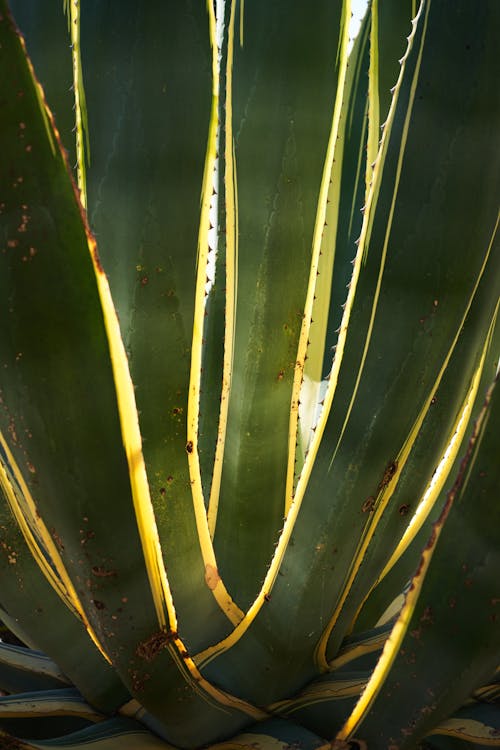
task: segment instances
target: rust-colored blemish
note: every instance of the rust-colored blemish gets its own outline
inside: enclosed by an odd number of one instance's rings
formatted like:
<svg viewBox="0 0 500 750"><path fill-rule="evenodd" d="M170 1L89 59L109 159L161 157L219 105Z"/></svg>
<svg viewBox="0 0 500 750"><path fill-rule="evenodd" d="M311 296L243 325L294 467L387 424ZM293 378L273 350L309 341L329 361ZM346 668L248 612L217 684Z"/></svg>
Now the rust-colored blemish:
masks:
<svg viewBox="0 0 500 750"><path fill-rule="evenodd" d="M216 567L210 564L206 564L205 569L205 581L207 585L210 590L214 590L220 580L220 576Z"/></svg>
<svg viewBox="0 0 500 750"><path fill-rule="evenodd" d="M52 537L56 543L57 546L60 551L64 550L64 545L60 536L56 531L55 528L51 528L51 533Z"/></svg>
<svg viewBox="0 0 500 750"><path fill-rule="evenodd" d="M186 445L186 451L189 455L190 454L193 452L193 443L192 441L188 441Z"/></svg>
<svg viewBox="0 0 500 750"><path fill-rule="evenodd" d="M91 247L91 251L95 266L99 273L105 274L104 273L104 271L100 258L96 243L92 242L90 246Z"/></svg>
<svg viewBox="0 0 500 750"><path fill-rule="evenodd" d="M137 670L129 670L129 674L131 678L133 692L138 693L143 692L145 683L150 679L150 675L146 673L142 674Z"/></svg>
<svg viewBox="0 0 500 750"><path fill-rule="evenodd" d="M92 566L92 574L97 577L103 578L108 577L115 577L117 574L115 570L110 570L105 568L101 566Z"/></svg>
<svg viewBox="0 0 500 750"><path fill-rule="evenodd" d="M378 490L380 491L386 487L394 476L397 470L398 466L398 461L391 461L386 467L383 474L382 478L378 486Z"/></svg>
<svg viewBox="0 0 500 750"><path fill-rule="evenodd" d="M165 630L161 630L139 643L136 649L136 654L139 658L149 662L153 661L161 651L166 648L171 640L176 637L177 634L173 632L166 632Z"/></svg>
<svg viewBox="0 0 500 750"><path fill-rule="evenodd" d="M373 496L369 496L364 502L360 510L364 513L368 512L372 512L374 509L375 498Z"/></svg>
<svg viewBox="0 0 500 750"><path fill-rule="evenodd" d="M432 609L430 606L426 606L420 618L420 622L423 623L433 624L434 622L434 618Z"/></svg>
<svg viewBox="0 0 500 750"><path fill-rule="evenodd" d="M80 545L85 545L87 542L95 537L95 532L91 530L88 531L80 530L80 534L84 537L80 540Z"/></svg>

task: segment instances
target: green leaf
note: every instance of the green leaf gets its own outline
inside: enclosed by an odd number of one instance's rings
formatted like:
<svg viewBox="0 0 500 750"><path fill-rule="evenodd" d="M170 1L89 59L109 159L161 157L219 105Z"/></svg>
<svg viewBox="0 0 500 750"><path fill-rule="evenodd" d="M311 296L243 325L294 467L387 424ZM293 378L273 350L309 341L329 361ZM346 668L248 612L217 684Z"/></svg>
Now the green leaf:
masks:
<svg viewBox="0 0 500 750"><path fill-rule="evenodd" d="M177 626L190 650L227 634L232 626L226 610L231 608L230 596L217 585L216 567L209 537L199 473L188 464L197 454L196 444L190 456L185 446L197 436L188 436L188 418L193 408L189 401L195 307L204 301L197 290L197 272L205 281L201 250L205 237L200 209L207 202L205 178L211 145L209 130L213 123L209 13L204 4L169 3L113 6L95 2L87 3L81 19L81 39L92 158L87 174L89 220L96 235L117 310L133 381L151 500L178 621ZM206 584L216 578L212 589Z"/></svg>
<svg viewBox="0 0 500 750"><path fill-rule="evenodd" d="M14 630L19 622L23 631L17 634L27 643L35 645L56 659L65 676L72 681L92 704L104 711L113 711L130 698L122 683L89 638L84 625L56 592L41 570L30 551L9 509L7 500L2 492L0 506L0 585L2 606L8 610L9 618L2 616ZM3 680L0 684L3 689L12 692L17 684L23 690L36 685L32 680L44 680L43 673L49 668L49 678L61 680L62 676L55 665L41 655L36 668L31 660L29 670L23 675L20 670L26 665L26 655L19 649L9 654L6 643L1 645L5 662L10 654L10 664L17 656L16 667L2 664L1 672ZM38 668L39 677L31 671Z"/></svg>
<svg viewBox="0 0 500 750"><path fill-rule="evenodd" d="M220 574L236 597L240 607L248 608L260 588L286 513L286 467L288 458L289 412L301 319L304 304L319 189L332 119L336 85L335 55L337 49L341 3L321 4L312 15L286 2L253 2L245 6L242 47L235 39L231 103L233 131L226 130L225 139L234 139L235 182L237 198L238 251L237 308L234 336L234 358L220 492L214 540ZM254 543L257 528L260 544Z"/></svg>
<svg viewBox="0 0 500 750"><path fill-rule="evenodd" d="M335 658L330 664L330 669L336 674L345 669L352 670L372 670L379 655L391 630L392 624L393 623L389 622L362 633L357 633L345 639Z"/></svg>
<svg viewBox="0 0 500 750"><path fill-rule="evenodd" d="M316 734L294 723L279 719L273 719L256 725L247 731L234 737L233 739L210 746L210 750L237 750L242 747L250 747L256 750L287 750L297 744L305 750L326 750L329 746L328 742Z"/></svg>
<svg viewBox="0 0 500 750"><path fill-rule="evenodd" d="M123 718L115 718L101 723L97 725L68 735L47 740L26 740L11 738L10 735L4 734L4 743L10 743L14 750L44 750L44 748L59 748L59 750L77 750L87 748L91 746L93 750L118 750L122 748L129 750L167 750L172 747L156 736L152 734L138 723L132 720ZM0 730L0 740L2 737L2 730Z"/></svg>
<svg viewBox="0 0 500 750"><path fill-rule="evenodd" d="M94 750L118 750L122 748L129 750L159 750L172 747L147 731L134 721L119 718L103 722L99 725L67 736L45 741L36 741L18 740L19 744L14 746L16 750L42 750L46 748L58 748L62 750L77 750L91 745ZM291 723L276 719L261 724L229 741L210 746L210 750L236 750L236 748L250 746L256 750L285 750L298 741L304 750L317 750L328 746L325 740L303 728Z"/></svg>
<svg viewBox="0 0 500 750"><path fill-rule="evenodd" d="M105 716L94 709L82 699L77 690L68 688L53 690L44 690L0 697L0 721L7 719L34 718L59 715L74 716L93 722L101 721Z"/></svg>
<svg viewBox="0 0 500 750"><path fill-rule="evenodd" d="M463 748L468 747L500 746L500 713L497 706L492 704L472 702L462 707L434 729L428 741L430 747L440 750L449 747ZM448 744L439 742L441 737L452 738L452 742Z"/></svg>
<svg viewBox="0 0 500 750"><path fill-rule="evenodd" d="M9 4L16 22L24 37L28 53L44 89L47 100L50 104L64 147L68 154L68 160L72 167L76 162L74 129L75 119L72 65L68 20L63 11L64 1L54 0L43 2L39 0L10 0Z"/></svg>
<svg viewBox="0 0 500 750"><path fill-rule="evenodd" d="M0 179L1 206L5 243L0 253L0 320L9 333L0 340L0 376L3 492L45 577L83 622L89 636L132 693L162 722L170 723L173 736L180 731L186 742L197 745L231 733L264 713L212 686L199 675L175 629L176 617L161 555L142 457L133 390L104 273L83 215L51 120L3 1L0 5L0 67L9 66L10 77L1 76L0 96L6 99L3 140L11 146ZM213 598L202 568L201 589L214 612L227 623L227 619ZM180 710L170 696L180 693L185 699ZM182 720L197 716L186 733ZM206 624L201 617L195 624L199 632ZM167 551L180 561L173 544ZM184 544L178 525L175 532L180 544ZM201 605L201 595L189 606ZM186 566L186 576L197 575Z"/></svg>
<svg viewBox="0 0 500 750"><path fill-rule="evenodd" d="M494 674L482 685L474 691L473 696L474 699L480 702L489 702L494 704L500 697L500 672L497 667Z"/></svg>
<svg viewBox="0 0 500 750"><path fill-rule="evenodd" d="M482 7L480 13L465 10L450 25L441 6L424 4L410 42L379 156L345 315L345 350L352 346L362 352L358 383L349 369L346 375L339 343L320 421L276 553L258 599L233 636L198 655L205 674L227 686L238 680L246 696L267 704L280 696L284 683L292 693L312 677L317 668L327 670L366 592L358 592L345 618L335 628L361 566L368 543L374 538L381 558L365 575L369 591L393 547L393 537L376 534L384 510L402 534L408 522L391 499L396 485L403 477L409 457L417 464L411 450L432 405L432 399L459 343L469 308L474 334L464 338L460 367L449 371L457 383L438 421L432 420L438 433L433 451L421 458L423 490L449 437L449 430L463 401L463 383L471 380L490 328L498 297L498 246L494 240L497 220L498 168L490 100L498 65L493 34L496 6ZM480 191L485 197L477 211L470 212L470 191ZM348 386L338 405L335 387L337 375L340 389L346 377ZM375 513L362 512L368 497L374 497ZM483 39L482 48L469 44L473 27L475 38ZM468 247L467 264L456 246ZM426 196L415 211L415 194Z"/></svg>
<svg viewBox="0 0 500 750"><path fill-rule="evenodd" d="M410 522L409 546L396 558L394 552L393 567L380 572L382 578L370 592L355 623L356 629L362 629L378 621L388 606L403 590L418 566L421 553L446 500L447 480L458 472L468 430L480 413L483 405L483 397L496 370L500 348L500 322L497 314L490 337L486 337L487 348L484 352L484 363L476 370L474 389L467 388L466 407L459 412L461 425L452 425L449 433L456 458L449 454L441 467L433 473L424 496L437 493L433 505L426 508L424 501L421 506L414 504L415 517ZM466 321L456 353L453 357L433 400L432 409L423 426L415 447L415 462L410 456L410 465L415 467L415 472L408 471L395 492L395 503L403 501L405 496L410 498L418 486L415 477L422 475L422 459L435 437L436 420L444 419L443 410L448 410L449 398L458 385L463 386L456 376L457 368L463 368L463 344L468 348L473 335L477 335L474 324L471 331L471 319ZM438 470L442 477L431 492L431 486ZM394 546L387 541L387 548ZM444 482L443 489L438 486Z"/></svg>
<svg viewBox="0 0 500 750"><path fill-rule="evenodd" d="M109 348L95 274L102 274L82 216L81 209L38 85L34 82L20 42L2 2L2 20L0 24L2 66L8 58L11 75L2 77L1 94L6 101L3 136L9 147L0 183L3 234L0 317L7 332L0 344L2 408L0 422L8 471L16 484L11 498L13 505L25 504L24 512L69 590L68 596L89 629L97 629L96 641L108 641L107 650L114 650L111 615L122 609L125 592L138 630L128 633L134 645L154 628L154 608L143 596L148 587L131 499L129 472L123 448ZM119 516L107 501L110 497L122 499ZM103 626L99 614L102 601L110 621ZM136 602L133 588L124 585L127 578L136 581ZM122 534L128 539L127 551L121 542ZM114 526L117 536L108 533Z"/></svg>
<svg viewBox="0 0 500 750"><path fill-rule="evenodd" d="M68 684L69 680L61 671L57 664L41 652L26 648L11 645L7 643L0 643L0 688L4 691L10 693L16 693L60 687Z"/></svg>
<svg viewBox="0 0 500 750"><path fill-rule="evenodd" d="M412 747L465 701L473 689L483 684L497 666L499 642L497 619L498 599L493 598L500 557L495 540L500 514L494 500L499 478L497 429L500 407L500 388L491 386L483 409L476 423L454 484L448 494L446 504L429 540L401 613L364 695L342 731L343 739L355 733L370 744L394 744L403 749ZM444 595L442 581L447 581Z"/></svg>
<svg viewBox="0 0 500 750"><path fill-rule="evenodd" d="M370 673L365 671L347 671L340 675L323 675L319 678L310 682L306 688L290 699L279 701L270 707L273 712L297 723L325 737L332 737L341 727L346 716L352 711L369 678Z"/></svg>

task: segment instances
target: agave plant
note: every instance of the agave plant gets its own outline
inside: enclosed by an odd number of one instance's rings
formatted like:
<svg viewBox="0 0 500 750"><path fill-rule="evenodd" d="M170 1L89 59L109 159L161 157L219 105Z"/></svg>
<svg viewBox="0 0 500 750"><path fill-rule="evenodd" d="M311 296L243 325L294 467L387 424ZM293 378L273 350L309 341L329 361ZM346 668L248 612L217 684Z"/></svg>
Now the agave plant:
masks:
<svg viewBox="0 0 500 750"><path fill-rule="evenodd" d="M500 5L497 0L372 0L355 34L349 0L136 2L66 1L29 0L0 0L0 489L0 691L1 748L254 748L260 750L339 748L448 750L500 745L499 620L498 390L494 386L499 351L498 143Z"/></svg>

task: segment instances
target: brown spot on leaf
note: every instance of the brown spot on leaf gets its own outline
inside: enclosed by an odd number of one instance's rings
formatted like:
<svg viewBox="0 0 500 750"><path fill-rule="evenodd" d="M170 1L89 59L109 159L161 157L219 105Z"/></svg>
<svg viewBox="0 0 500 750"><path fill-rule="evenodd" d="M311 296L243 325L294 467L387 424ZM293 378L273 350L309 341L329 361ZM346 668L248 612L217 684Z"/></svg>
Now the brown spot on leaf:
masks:
<svg viewBox="0 0 500 750"><path fill-rule="evenodd" d="M159 653L167 647L174 634L168 632L161 630L139 643L136 649L136 654L139 658L149 662L153 661Z"/></svg>
<svg viewBox="0 0 500 750"><path fill-rule="evenodd" d="M369 496L364 502L360 510L364 513L368 512L372 512L374 508L375 499L373 496Z"/></svg>
<svg viewBox="0 0 500 750"><path fill-rule="evenodd" d="M94 263L96 269L99 273L104 274L104 270L101 262L98 250L97 245L94 239L90 234L90 230L87 229L87 234L89 245Z"/></svg>
<svg viewBox="0 0 500 750"><path fill-rule="evenodd" d="M85 545L87 542L95 537L95 532L91 530L87 531L80 529L79 532L82 536L83 537L80 541L80 545Z"/></svg>
<svg viewBox="0 0 500 750"><path fill-rule="evenodd" d="M210 590L214 590L220 580L220 576L216 567L210 564L206 564L205 569L205 581Z"/></svg>
<svg viewBox="0 0 500 750"><path fill-rule="evenodd" d="M430 606L426 606L420 618L420 622L422 623L426 623L433 624L434 622L434 618L433 614L432 609Z"/></svg>
<svg viewBox="0 0 500 750"><path fill-rule="evenodd" d="M60 551L64 550L64 545L61 538L54 528L51 529L51 534L57 546Z"/></svg>
<svg viewBox="0 0 500 750"><path fill-rule="evenodd" d="M378 487L379 491L383 489L388 485L395 474L397 470L398 466L398 461L391 461L386 467L384 471L383 475Z"/></svg>
<svg viewBox="0 0 500 750"><path fill-rule="evenodd" d="M145 682L150 679L150 675L146 673L142 674L137 670L129 670L130 675L132 683L132 688L134 692L139 693L144 691Z"/></svg>
<svg viewBox="0 0 500 750"><path fill-rule="evenodd" d="M92 568L92 572L94 576L99 577L113 577L117 575L116 571L114 570L110 570L103 568L105 567L97 566L93 566Z"/></svg>

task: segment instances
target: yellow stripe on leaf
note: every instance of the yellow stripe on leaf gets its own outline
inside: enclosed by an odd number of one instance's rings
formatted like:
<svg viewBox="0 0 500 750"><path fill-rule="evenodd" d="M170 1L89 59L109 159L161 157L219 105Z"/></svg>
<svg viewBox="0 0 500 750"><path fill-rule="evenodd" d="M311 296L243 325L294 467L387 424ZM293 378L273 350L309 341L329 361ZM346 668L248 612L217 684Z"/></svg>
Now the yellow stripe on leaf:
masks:
<svg viewBox="0 0 500 750"><path fill-rule="evenodd" d="M177 627L177 620L162 553L161 545L149 488L143 452L134 388L130 373L117 315L113 303L107 278L99 260L96 243L87 227L89 251L93 262L108 342L117 400L122 439L128 466L130 483L136 519L153 600L159 626L166 629L168 619L168 627L174 631Z"/></svg>
<svg viewBox="0 0 500 750"><path fill-rule="evenodd" d="M451 431L452 436L437 467L435 475L429 483L415 512L397 547L378 578L377 583L384 578L412 542L428 516L444 486L461 446L470 421L473 405L477 396L487 354L489 348L498 311L499 301L481 354L480 361L473 375L469 389L465 397Z"/></svg>
<svg viewBox="0 0 500 750"><path fill-rule="evenodd" d="M220 608L232 623L236 624L241 621L243 614L231 598L219 576L204 501L198 446L198 435L204 325L205 311L205 289L209 249L208 234L210 227L210 206L213 190L212 181L217 155L217 140L219 100L219 87L218 52L215 29L215 17L213 4L209 2L208 6L212 52L212 71L213 79L212 102L201 202L201 211L198 241L198 255L191 357L191 364L187 416L187 453L192 496L199 541L209 587ZM225 398L221 405L221 419L224 435L232 360L232 345L233 333L232 328L233 322L226 317L226 332L224 362ZM221 424L219 424L218 448L219 456L218 465L223 461L220 455ZM233 3L232 18L234 26L234 5ZM229 259L230 269L234 270ZM235 195L231 190L231 198Z"/></svg>
<svg viewBox="0 0 500 750"><path fill-rule="evenodd" d="M234 33L236 0L232 1L228 32L225 107L225 168L224 181L226 237L226 294L223 369L221 398L218 429L213 471L208 510L208 522L210 534L213 540L216 526L225 446L234 352L237 275L238 223L237 187L232 118L232 71L234 55ZM244 8L240 7L240 21L242 22Z"/></svg>
<svg viewBox="0 0 500 750"><path fill-rule="evenodd" d="M289 512L293 501L295 477L295 467L300 395L305 375L315 382L320 382L327 320L327 313L322 318L322 329L314 337L315 345L323 348L318 352L313 352L312 362L321 364L310 372L310 365L306 365L310 343L310 336L315 300L318 295L329 299L335 248L335 240L339 209L338 200L340 189L340 176L334 183L335 195L329 212L328 205L333 166L337 159L340 174L343 151L343 142L340 143L341 148L339 156L339 134L345 126L345 102L349 38L349 23L351 15L351 0L344 0L342 12L339 67L337 90L330 133L319 193L318 206L313 234L312 253L308 286L297 352L292 390L290 412L287 474L285 496L285 517ZM323 259L324 267L320 278L320 265ZM326 251L322 259L322 249Z"/></svg>
<svg viewBox="0 0 500 750"><path fill-rule="evenodd" d="M87 209L85 152L88 158L90 153L85 93L83 82L80 41L80 0L69 0L63 4L68 17L68 22L71 41L73 76L73 87L75 106L75 132L77 167L77 182L80 193L80 200L83 207Z"/></svg>
<svg viewBox="0 0 500 750"><path fill-rule="evenodd" d="M477 720L466 718L451 718L436 727L432 734L453 737L469 743L474 743L482 746L491 747L500 747L500 735L497 728L485 724Z"/></svg>
<svg viewBox="0 0 500 750"><path fill-rule="evenodd" d="M0 444L8 463L7 467L0 459L0 485L30 552L45 578L70 611L81 619L91 639L105 659L110 663L110 659L107 655L89 621L52 536L38 512L35 501L31 494L20 469L15 460L3 435L0 432ZM15 483L10 479L9 472L12 473ZM46 558L48 554L50 561Z"/></svg>
<svg viewBox="0 0 500 750"><path fill-rule="evenodd" d="M399 615L387 640L382 653L363 693L344 725L337 735L336 739L346 741L355 733L380 692L398 654L415 610L429 566L440 536L453 504L456 496L464 481L464 476L475 444L480 440L483 426L486 422L487 408L492 392L492 386L487 395L485 404L475 424L474 431L469 443L467 453L462 463L462 467L454 484L447 497L445 505L422 554L421 560L417 571L413 578L403 606Z"/></svg>
<svg viewBox="0 0 500 750"><path fill-rule="evenodd" d="M378 28L378 0L372 0L371 9L370 52L370 57L368 93L368 128L367 151L367 164L365 176L366 185L365 192L365 204L367 201L373 178L374 167L379 147L380 117L379 80L379 51ZM366 261L366 252L369 245L365 245L364 261Z"/></svg>
<svg viewBox="0 0 500 750"><path fill-rule="evenodd" d="M410 95L405 117L398 158L392 198L386 225L386 229L380 262L379 273L372 306L371 314L360 363L350 402L337 444L333 453L330 464L332 464L337 453L350 417L363 372L374 326L376 313L379 300L396 203L406 144L418 80L427 24L427 14L423 22L423 30L420 48L410 91ZM412 22L412 30L408 40L407 50L401 62L401 67L379 152L370 182L371 186L365 216L368 221L364 221L360 240L363 262L366 258L374 215L384 166L385 148L393 123L396 105L406 65L406 60L410 52L420 16L420 12ZM372 169L368 164L367 169ZM378 98L378 88L376 94Z"/></svg>

